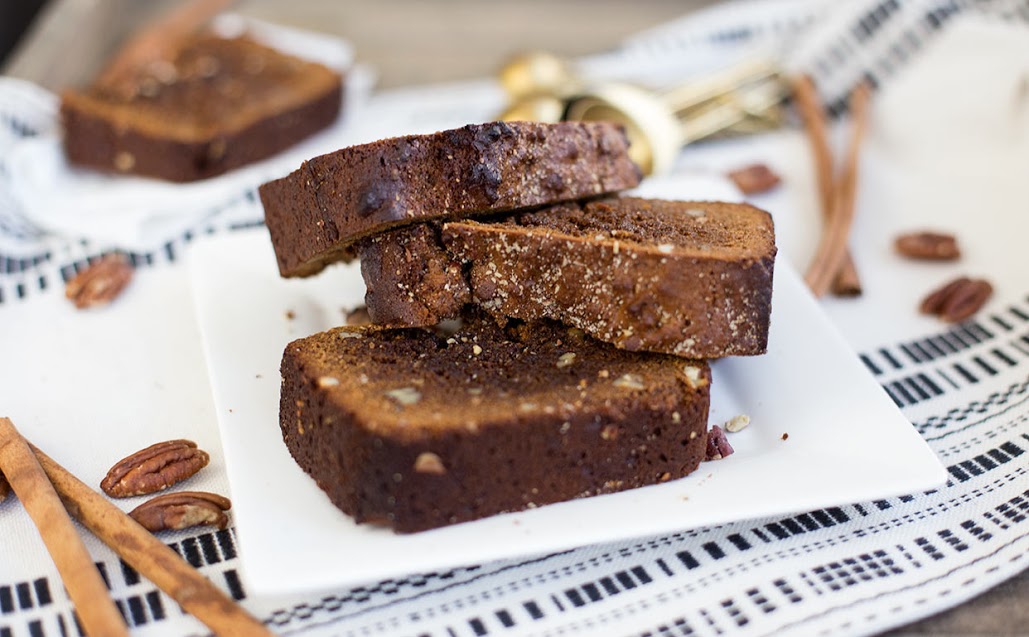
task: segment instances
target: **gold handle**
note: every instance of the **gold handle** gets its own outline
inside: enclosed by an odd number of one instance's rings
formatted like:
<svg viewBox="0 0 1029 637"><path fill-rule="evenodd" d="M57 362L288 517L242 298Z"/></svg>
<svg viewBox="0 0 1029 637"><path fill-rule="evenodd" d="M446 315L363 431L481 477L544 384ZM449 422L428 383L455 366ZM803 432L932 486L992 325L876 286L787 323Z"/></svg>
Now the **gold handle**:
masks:
<svg viewBox="0 0 1029 637"><path fill-rule="evenodd" d="M502 69L500 78L512 101L500 118L506 120L529 120L554 122L562 120L581 121L609 120L623 123L631 141L630 154L646 175L663 172L670 167L684 145L714 136L750 134L779 127L783 120L782 107L787 91L778 69L767 60L753 60L744 62L662 92L653 91L629 84L614 82L586 83L571 72L567 64L552 55L538 52L517 57Z"/></svg>

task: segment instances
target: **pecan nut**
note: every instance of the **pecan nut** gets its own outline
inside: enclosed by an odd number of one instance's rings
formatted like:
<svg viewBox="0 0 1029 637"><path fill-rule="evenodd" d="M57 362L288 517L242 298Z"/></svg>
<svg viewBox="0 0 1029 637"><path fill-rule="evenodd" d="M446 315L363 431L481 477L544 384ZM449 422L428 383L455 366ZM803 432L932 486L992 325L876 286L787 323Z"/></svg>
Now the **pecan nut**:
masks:
<svg viewBox="0 0 1029 637"><path fill-rule="evenodd" d="M719 426L715 425L709 429L706 448L705 460L718 460L726 457L734 453L734 449L729 442L723 429Z"/></svg>
<svg viewBox="0 0 1029 637"><path fill-rule="evenodd" d="M746 195L761 193L771 189L779 184L782 179L766 165L761 163L757 163L731 171L727 175L735 184L740 191Z"/></svg>
<svg viewBox="0 0 1029 637"><path fill-rule="evenodd" d="M912 259L946 261L959 259L960 251L955 236L948 234L928 231L903 234L895 238L895 249L901 255Z"/></svg>
<svg viewBox="0 0 1029 637"><path fill-rule="evenodd" d="M993 291L992 285L984 279L972 279L968 277L960 277L931 292L923 299L920 305L921 313L936 315L946 322L955 323L965 320L977 312L991 296Z"/></svg>
<svg viewBox="0 0 1029 637"><path fill-rule="evenodd" d="M79 309L83 309L112 302L121 293L131 280L134 270L124 255L112 254L103 257L79 273L67 282L64 295Z"/></svg>
<svg viewBox="0 0 1029 637"><path fill-rule="evenodd" d="M149 531L153 533L165 530L179 530L199 526L211 525L223 530L228 524L228 517L225 512L232 507L229 499L213 493L203 492L183 491L154 497L131 511L128 515Z"/></svg>
<svg viewBox="0 0 1029 637"><path fill-rule="evenodd" d="M193 475L209 463L209 456L205 451L198 449L196 443L188 440L171 440L153 445L137 452L121 460L110 469L100 486L104 492L113 497L126 497L150 494L167 488Z"/></svg>

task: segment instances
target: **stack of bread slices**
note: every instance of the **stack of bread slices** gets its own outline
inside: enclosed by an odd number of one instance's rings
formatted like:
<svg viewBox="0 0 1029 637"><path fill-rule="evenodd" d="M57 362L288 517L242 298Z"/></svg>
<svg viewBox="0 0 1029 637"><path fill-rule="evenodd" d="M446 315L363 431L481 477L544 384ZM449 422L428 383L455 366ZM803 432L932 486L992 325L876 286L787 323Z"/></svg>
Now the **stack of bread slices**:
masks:
<svg viewBox="0 0 1029 637"><path fill-rule="evenodd" d="M260 194L282 277L312 276L330 263L360 258L371 325L340 327L289 343L283 355L280 424L288 451L337 506L357 521L384 524L400 532L412 532L570 499L623 490L680 478L694 470L705 455L711 377L707 359L766 351L775 249L773 222L767 213L745 204L665 201L617 196L640 183L640 172L628 157L625 132L613 123L495 123L353 146L307 161L291 175L261 186Z"/></svg>

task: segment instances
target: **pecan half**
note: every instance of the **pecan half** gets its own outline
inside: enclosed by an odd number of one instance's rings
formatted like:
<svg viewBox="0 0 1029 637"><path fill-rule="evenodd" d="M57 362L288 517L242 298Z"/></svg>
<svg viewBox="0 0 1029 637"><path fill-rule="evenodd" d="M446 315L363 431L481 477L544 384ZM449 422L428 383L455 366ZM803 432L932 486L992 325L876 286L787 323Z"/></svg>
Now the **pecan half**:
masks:
<svg viewBox="0 0 1029 637"><path fill-rule="evenodd" d="M213 525L220 529L227 528L229 518L225 512L232 507L229 499L213 493L203 492L183 491L154 497L131 511L128 515L149 531L153 533L165 530L179 530L196 526Z"/></svg>
<svg viewBox="0 0 1029 637"><path fill-rule="evenodd" d="M718 460L726 457L734 453L734 449L729 442L723 429L716 425L711 427L708 433L705 460Z"/></svg>
<svg viewBox="0 0 1029 637"><path fill-rule="evenodd" d="M960 251L955 237L949 234L927 231L902 234L895 239L895 249L901 255L912 259L945 261L959 259Z"/></svg>
<svg viewBox="0 0 1029 637"><path fill-rule="evenodd" d="M209 454L197 448L196 443L188 440L171 440L153 445L124 458L113 466L101 483L101 490L113 497L126 497L150 494L169 487L193 475L209 463Z"/></svg>
<svg viewBox="0 0 1029 637"><path fill-rule="evenodd" d="M923 298L919 308L920 312L926 314L938 315L942 313L945 302L959 289L970 284L971 280L967 277L959 277L936 289Z"/></svg>
<svg viewBox="0 0 1029 637"><path fill-rule="evenodd" d="M0 474L0 502L2 502L6 499L10 492L10 486L8 482L1 472Z"/></svg>
<svg viewBox="0 0 1029 637"><path fill-rule="evenodd" d="M993 289L991 284L983 279L972 279L968 277L960 277L931 292L923 299L920 305L920 312L939 316L942 320L953 323L965 320L981 309L992 294Z"/></svg>
<svg viewBox="0 0 1029 637"><path fill-rule="evenodd" d="M745 195L760 193L769 190L779 184L782 179L766 165L761 163L757 163L731 171L727 175Z"/></svg>
<svg viewBox="0 0 1029 637"><path fill-rule="evenodd" d="M79 310L108 303L115 299L124 289L131 280L134 270L125 255L111 254L103 257L79 273L67 282L65 292L66 296Z"/></svg>

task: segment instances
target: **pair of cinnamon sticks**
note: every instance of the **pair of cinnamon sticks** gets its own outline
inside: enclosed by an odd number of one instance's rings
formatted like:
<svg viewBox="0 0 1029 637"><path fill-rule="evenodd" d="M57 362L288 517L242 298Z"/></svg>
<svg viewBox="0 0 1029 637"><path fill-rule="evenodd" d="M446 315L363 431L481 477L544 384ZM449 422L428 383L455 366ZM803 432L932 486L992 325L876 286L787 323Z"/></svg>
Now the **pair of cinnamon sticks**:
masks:
<svg viewBox="0 0 1029 637"><path fill-rule="evenodd" d="M218 635L249 636L271 636L271 632L166 545L101 495L89 487L21 436L10 419L0 417L0 471L33 520L56 566L75 608L83 631L90 637L130 635L125 621L112 600L96 566L77 533L71 518L77 519L128 563Z"/></svg>
<svg viewBox="0 0 1029 637"><path fill-rule="evenodd" d="M852 120L852 128L848 148L838 174L834 174L832 152L829 145L827 118L811 78L802 74L792 82L794 100L803 121L814 159L821 206L825 223L818 247L805 275L805 280L814 295L820 297L831 291L838 296L856 296L862 293L861 282L847 246L848 238L855 214L860 148L868 126L870 91L865 83L859 84L851 93L849 106Z"/></svg>

